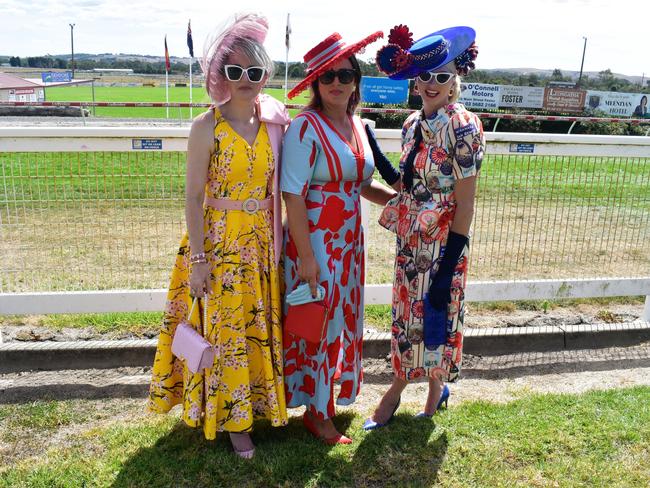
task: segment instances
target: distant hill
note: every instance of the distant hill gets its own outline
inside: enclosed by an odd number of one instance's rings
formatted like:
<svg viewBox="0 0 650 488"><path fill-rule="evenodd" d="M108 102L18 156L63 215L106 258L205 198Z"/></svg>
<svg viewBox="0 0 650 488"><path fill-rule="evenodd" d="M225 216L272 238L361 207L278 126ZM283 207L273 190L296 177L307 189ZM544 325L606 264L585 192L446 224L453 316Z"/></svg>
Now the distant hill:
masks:
<svg viewBox="0 0 650 488"><path fill-rule="evenodd" d="M164 62L164 56L145 55L125 53L103 53L99 54L79 53L75 53L75 60L79 62L85 60L99 62L120 62L118 61L129 62L160 63ZM497 75L503 73L510 75L521 75L525 76L533 74L542 77L550 77L553 73L554 69L522 68L500 68L498 69L480 69L478 70L493 75ZM617 73L612 73L612 77L626 80L633 84L641 84L643 77L636 75L628 75ZM190 61L189 57L170 56L171 63L180 63L189 65ZM568 77L573 80L577 80L579 76L579 71L561 70L563 76ZM63 54L47 55L47 57L58 58L69 61L71 57L70 53ZM587 71L582 75L593 79L599 78L599 72ZM7 55L0 55L0 59L10 57ZM296 63L299 61L291 61L290 64ZM647 82L648 76L642 82ZM276 61L283 64L283 61Z"/></svg>
<svg viewBox="0 0 650 488"><path fill-rule="evenodd" d="M137 61L155 63L165 62L164 56L143 55L123 53L103 53L99 54L75 53L75 60L79 61L83 60L106 61ZM176 62L190 64L190 57L186 57L170 56L170 62ZM68 60L72 59L70 53L65 54L55 55L49 55L52 57Z"/></svg>
<svg viewBox="0 0 650 488"><path fill-rule="evenodd" d="M523 75L536 74L540 76L550 77L553 73L553 69L521 68L502 68L498 69L482 69L481 71L492 73L497 72L502 72L519 75ZM632 83L640 84L642 80L642 76L635 76L616 73L612 73L613 77L627 80ZM578 80L580 72L578 71L561 70L563 76ZM599 72L589 71L583 71L583 77L587 76L591 78L596 78L599 76ZM644 80L648 80L648 76L646 76Z"/></svg>

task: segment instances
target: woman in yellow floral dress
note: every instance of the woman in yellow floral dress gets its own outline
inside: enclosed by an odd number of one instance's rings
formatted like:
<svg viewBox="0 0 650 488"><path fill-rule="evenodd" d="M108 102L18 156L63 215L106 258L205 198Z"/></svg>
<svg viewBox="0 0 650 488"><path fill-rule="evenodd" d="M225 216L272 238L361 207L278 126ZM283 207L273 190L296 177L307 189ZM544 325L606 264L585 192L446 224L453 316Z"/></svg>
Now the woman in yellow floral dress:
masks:
<svg viewBox="0 0 650 488"><path fill-rule="evenodd" d="M178 403L183 405L183 420L191 427L203 426L206 439L214 439L217 432L228 431L236 454L246 458L253 457L254 446L249 435L255 418L266 418L275 426L286 425L287 419L282 372L281 313L280 283L277 264L279 241L274 229L279 223L278 202L273 192L279 169L279 149L283 130L289 119L283 105L260 92L274 65L262 45L268 26L264 17L249 14L236 16L212 39L207 40L202 66L206 76L208 92L215 106L194 120L188 142L186 197L186 218L189 232L183 238L172 273L165 312L153 369L149 407L152 411L165 413ZM199 319L207 305L206 339L215 346L216 357L212 367L193 375L170 350L177 324L187 316L194 297L202 297L192 322L200 332Z"/></svg>

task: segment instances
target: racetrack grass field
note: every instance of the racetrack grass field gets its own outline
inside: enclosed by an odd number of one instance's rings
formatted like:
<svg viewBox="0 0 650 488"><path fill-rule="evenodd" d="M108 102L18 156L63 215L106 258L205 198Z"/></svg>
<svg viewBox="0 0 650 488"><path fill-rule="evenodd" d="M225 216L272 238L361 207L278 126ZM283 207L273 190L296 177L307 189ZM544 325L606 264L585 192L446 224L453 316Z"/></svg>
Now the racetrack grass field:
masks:
<svg viewBox="0 0 650 488"><path fill-rule="evenodd" d="M11 264L0 276L0 291L30 291L132 288L165 288L175 250L183 233L184 153L133 152L121 153L1 153L0 213L6 223L0 249ZM635 276L650 268L650 247L644 244L650 239L650 165L648 159L562 158L487 155L479 181L470 274L472 280L615 276ZM392 283L395 236L376 224L380 209L372 204L367 231L367 283Z"/></svg>
<svg viewBox="0 0 650 488"><path fill-rule="evenodd" d="M95 86L95 102L166 102L164 85L153 87L145 86L125 87ZM97 107L94 112L96 117L127 118L166 118L166 108L132 107ZM46 88L46 101L93 101L92 88L88 85L79 85L77 86ZM169 102L179 103L177 102L189 103L189 87L181 87L169 86ZM173 108L169 107L169 119L189 121L190 117L189 108ZM211 103L204 87L199 86L192 89L193 103ZM284 89L265 89L265 92L284 102ZM289 102L299 104L305 104L308 99L306 91ZM203 112L205 108L193 108L193 117ZM293 116L298 112L295 108L289 112ZM87 107L91 114L93 113L92 107Z"/></svg>
<svg viewBox="0 0 650 488"><path fill-rule="evenodd" d="M388 427L367 433L360 428L368 412L343 409L336 417L337 426L355 440L351 445L327 446L314 439L303 428L299 417L292 417L287 428L273 428L266 422L257 422L253 436L257 446L254 460L241 460L233 454L226 436L220 435L216 441L206 441L200 429L189 429L178 420L178 409L166 416L145 415L142 401L121 399L108 402L76 400L0 405L0 487L108 487L235 486L258 487L432 487L622 487L641 487L650 485L650 387L638 387L577 394L531 394L521 390L516 392L516 400L505 403L467 401L440 412L433 420L413 418L417 405L404 404Z"/></svg>
<svg viewBox="0 0 650 488"><path fill-rule="evenodd" d="M51 203L88 199L99 200L183 199L185 153L163 152L133 152L122 153L0 153L0 161L4 185L0 185L0 203L44 198ZM607 206L613 202L642 210L650 210L650 159L636 158L625 159L615 158L493 155L487 154L481 172L478 197L491 200L550 201L568 201L577 205ZM399 154L389 153L389 157L395 166L398 162ZM376 180L382 181L377 171L374 176Z"/></svg>

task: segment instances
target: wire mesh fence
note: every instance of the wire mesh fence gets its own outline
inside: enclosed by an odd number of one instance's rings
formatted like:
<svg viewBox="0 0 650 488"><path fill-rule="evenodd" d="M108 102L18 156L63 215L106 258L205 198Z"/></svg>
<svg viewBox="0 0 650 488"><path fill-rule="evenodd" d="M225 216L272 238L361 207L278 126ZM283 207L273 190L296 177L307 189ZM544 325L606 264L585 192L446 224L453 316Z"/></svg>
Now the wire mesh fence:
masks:
<svg viewBox="0 0 650 488"><path fill-rule="evenodd" d="M183 229L184 183L185 154L174 152L146 153L125 152L67 153L1 153L0 216L1 248L5 257L0 272L0 290L4 292L160 288L164 286Z"/></svg>
<svg viewBox="0 0 650 488"><path fill-rule="evenodd" d="M184 228L184 188L185 152L13 152L0 152L0 246L3 256L0 266L0 292L58 291L165 288ZM472 242L470 275L473 280L603 277L617 277L645 274L650 270L650 153L648 157L548 156L488 153L479 180ZM371 205L367 235L367 283L391 283L396 239L376 223L380 208Z"/></svg>
<svg viewBox="0 0 650 488"><path fill-rule="evenodd" d="M471 245L470 276L474 281L636 276L650 272L650 158L494 155L487 156L479 179ZM383 245L385 231L379 226L371 225L368 250L369 276L379 275L382 282L391 280L391 270L386 270L386 262L394 253L394 243ZM377 221L374 214L370 222Z"/></svg>

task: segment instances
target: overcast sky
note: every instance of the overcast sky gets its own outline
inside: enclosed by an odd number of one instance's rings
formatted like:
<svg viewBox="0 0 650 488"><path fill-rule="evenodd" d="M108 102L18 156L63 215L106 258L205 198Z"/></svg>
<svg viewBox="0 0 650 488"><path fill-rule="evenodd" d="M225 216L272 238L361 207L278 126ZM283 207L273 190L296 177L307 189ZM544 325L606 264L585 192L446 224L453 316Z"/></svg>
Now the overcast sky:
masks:
<svg viewBox="0 0 650 488"><path fill-rule="evenodd" d="M389 1L326 0L306 1L243 0L238 3L242 9L263 12L271 23L267 46L274 60L285 60L284 33L287 13L291 14L292 37L289 57L291 61L301 60L304 53L329 34L337 30L348 41L355 41L375 30L387 32L396 23L405 23L410 27L416 39L438 29L454 25L468 25L476 28L479 51L478 68L527 68L579 70L583 47L583 36L588 38L584 70L597 71L609 68L614 72L630 75L650 75L650 3L646 0L488 0ZM96 53L126 53L163 55L163 38L166 33L171 56L189 56L185 40L187 21L191 19L196 56L200 54L205 35L228 15L222 6L236 2L195 0L190 1L166 0L147 1L137 0L0 0L0 54L26 56L70 53L70 23L74 23L75 52ZM369 59L381 44L377 43L368 48L362 59ZM420 10L397 8L405 5L422 5Z"/></svg>

